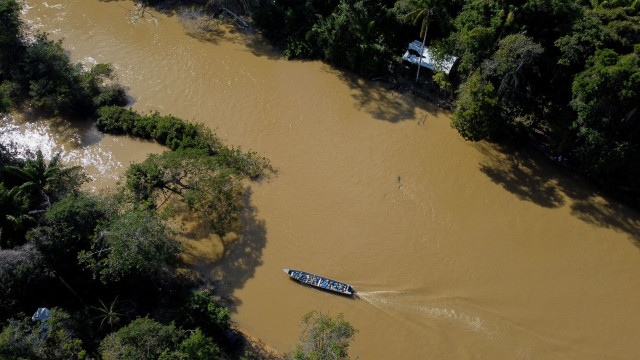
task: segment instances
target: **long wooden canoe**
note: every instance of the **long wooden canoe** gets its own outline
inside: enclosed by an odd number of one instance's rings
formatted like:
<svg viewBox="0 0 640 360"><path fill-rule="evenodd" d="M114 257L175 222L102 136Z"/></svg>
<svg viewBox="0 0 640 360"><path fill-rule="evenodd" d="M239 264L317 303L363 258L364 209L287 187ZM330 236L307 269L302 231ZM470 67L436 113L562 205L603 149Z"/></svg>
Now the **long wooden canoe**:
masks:
<svg viewBox="0 0 640 360"><path fill-rule="evenodd" d="M329 291L345 295L352 296L355 294L355 290L351 285L338 281L321 276L302 271L289 269L283 269L289 276L303 284Z"/></svg>

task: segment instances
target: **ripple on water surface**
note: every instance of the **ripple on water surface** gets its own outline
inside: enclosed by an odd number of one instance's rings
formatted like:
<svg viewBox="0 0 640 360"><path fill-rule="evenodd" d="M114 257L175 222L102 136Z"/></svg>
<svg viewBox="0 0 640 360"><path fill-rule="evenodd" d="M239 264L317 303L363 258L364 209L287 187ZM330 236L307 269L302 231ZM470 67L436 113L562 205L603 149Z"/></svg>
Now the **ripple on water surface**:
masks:
<svg viewBox="0 0 640 360"><path fill-rule="evenodd" d="M100 133L91 122L71 122L57 118L35 119L19 114L8 114L1 118L0 143L6 144L13 143L20 157L25 157L38 151L42 152L45 159L49 159L59 153L63 163L67 166L81 166L90 178L88 188L92 190L113 186L125 170L129 163L143 161L147 153L157 153L163 151L162 147L154 143L142 141L127 137L116 137Z"/></svg>

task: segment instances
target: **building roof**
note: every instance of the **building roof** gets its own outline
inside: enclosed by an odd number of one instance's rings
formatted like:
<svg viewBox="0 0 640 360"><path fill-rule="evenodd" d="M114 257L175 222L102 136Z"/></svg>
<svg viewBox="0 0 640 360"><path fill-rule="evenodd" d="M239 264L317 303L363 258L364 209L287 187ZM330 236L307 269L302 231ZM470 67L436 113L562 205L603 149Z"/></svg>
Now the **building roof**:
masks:
<svg viewBox="0 0 640 360"><path fill-rule="evenodd" d="M445 55L443 59L437 59L434 53L426 46L424 48L422 52L422 61L419 56L422 45L422 41L416 40L409 44L408 49L403 56L403 60L408 61L415 64L419 64L423 67L425 67L435 71L438 70L443 72L448 75L452 68L458 58L451 55Z"/></svg>

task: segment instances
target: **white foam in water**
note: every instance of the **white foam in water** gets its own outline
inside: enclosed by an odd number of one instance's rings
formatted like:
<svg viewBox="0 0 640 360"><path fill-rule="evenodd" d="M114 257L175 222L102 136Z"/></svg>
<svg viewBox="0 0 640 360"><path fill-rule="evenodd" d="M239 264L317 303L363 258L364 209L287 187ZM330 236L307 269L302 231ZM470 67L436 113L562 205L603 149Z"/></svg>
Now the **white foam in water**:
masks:
<svg viewBox="0 0 640 360"><path fill-rule="evenodd" d="M50 5L45 1L43 4L45 7L50 8L60 9L64 6L62 4Z"/></svg>
<svg viewBox="0 0 640 360"><path fill-rule="evenodd" d="M95 167L102 178L117 179L118 169L122 168L122 164L116 160L111 152L96 146L82 146L82 140L80 134L66 135L72 137L65 142L79 144L70 150L67 145L57 143L55 138L51 134L52 130L47 122L20 123L13 115L6 115L1 118L0 129L0 143L5 144L13 143L20 157L26 157L29 153L33 154L37 151L41 151L45 159L49 159L59 152L64 164L68 166L80 166L84 168Z"/></svg>
<svg viewBox="0 0 640 360"><path fill-rule="evenodd" d="M492 339L496 339L496 332L488 328L484 321L478 316L472 314L464 310L457 310L456 308L449 306L420 306L416 309L435 320L450 322L460 325L472 331L482 333Z"/></svg>
<svg viewBox="0 0 640 360"><path fill-rule="evenodd" d="M28 152L35 152L40 150L45 158L50 158L53 154L53 148L55 145L53 138L43 129L33 124L29 124L23 128L15 122L15 118L11 115L6 115L2 117L2 128L0 131L0 142L4 144L14 143L20 156L26 156Z"/></svg>
<svg viewBox="0 0 640 360"><path fill-rule="evenodd" d="M452 325L481 335L497 346L514 351L519 359L530 359L532 355L531 348L522 345L514 334L507 333L501 325L503 319L492 317L488 312L486 319L479 312L459 304L445 303L439 299L437 303L421 305L415 302L410 291L379 290L381 291L365 291L357 293L359 298L367 302L379 310L394 318L403 320L417 326L421 323L411 320L417 316L429 318L434 321L433 325L437 327L438 323Z"/></svg>
<svg viewBox="0 0 640 360"><path fill-rule="evenodd" d="M391 299L386 298L385 295L396 294L401 294L401 291L378 291L362 292L358 291L357 294L360 298L370 303L375 306L374 302L379 303L385 304L389 303Z"/></svg>

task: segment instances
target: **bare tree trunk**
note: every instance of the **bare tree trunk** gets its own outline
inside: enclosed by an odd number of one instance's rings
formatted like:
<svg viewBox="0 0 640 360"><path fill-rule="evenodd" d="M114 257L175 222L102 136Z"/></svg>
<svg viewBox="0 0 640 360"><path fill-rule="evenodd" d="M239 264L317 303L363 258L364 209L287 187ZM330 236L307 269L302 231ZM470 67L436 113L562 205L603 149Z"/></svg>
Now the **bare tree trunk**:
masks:
<svg viewBox="0 0 640 360"><path fill-rule="evenodd" d="M420 50L420 54L416 78L416 83L418 82L419 76L422 60L425 44L428 31L429 23L427 22L425 26L425 28L422 45Z"/></svg>
<svg viewBox="0 0 640 360"><path fill-rule="evenodd" d="M62 276L56 274L60 282L78 299L81 300L77 293L62 277Z"/></svg>

